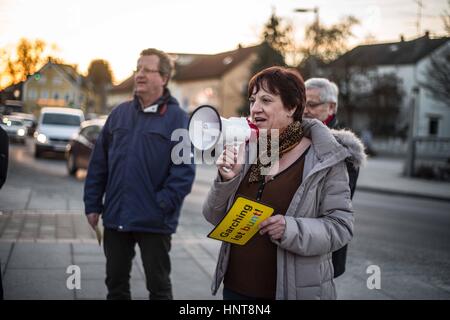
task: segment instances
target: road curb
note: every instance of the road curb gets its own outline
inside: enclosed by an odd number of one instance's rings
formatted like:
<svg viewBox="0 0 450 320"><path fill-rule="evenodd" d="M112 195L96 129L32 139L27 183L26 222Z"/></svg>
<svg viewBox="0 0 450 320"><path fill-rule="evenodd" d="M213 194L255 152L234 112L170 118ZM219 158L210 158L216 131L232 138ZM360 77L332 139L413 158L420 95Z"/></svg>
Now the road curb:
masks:
<svg viewBox="0 0 450 320"><path fill-rule="evenodd" d="M405 191L396 190L390 189L386 189L374 187L364 186L358 186L357 185L356 190L367 192L378 193L389 195L401 196L417 198L424 199L442 201L446 202L450 202L450 197L441 196L437 195L433 195L423 194Z"/></svg>

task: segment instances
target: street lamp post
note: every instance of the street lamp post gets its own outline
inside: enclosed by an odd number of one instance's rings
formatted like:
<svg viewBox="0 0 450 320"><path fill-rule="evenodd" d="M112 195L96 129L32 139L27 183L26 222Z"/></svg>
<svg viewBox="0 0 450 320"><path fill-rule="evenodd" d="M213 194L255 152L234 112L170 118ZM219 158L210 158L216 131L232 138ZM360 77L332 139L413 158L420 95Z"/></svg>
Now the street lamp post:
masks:
<svg viewBox="0 0 450 320"><path fill-rule="evenodd" d="M294 9L294 12L305 13L310 12L314 12L315 16L314 29L314 41L312 50L311 55L312 57L311 62L312 72L314 75L317 69L316 60L318 43L319 25L319 7L315 6L317 7L311 8L300 8Z"/></svg>
<svg viewBox="0 0 450 320"><path fill-rule="evenodd" d="M307 12L314 12L315 16L315 26L318 30L319 24L319 7L316 7L312 8L300 8L294 9L294 12L304 13Z"/></svg>

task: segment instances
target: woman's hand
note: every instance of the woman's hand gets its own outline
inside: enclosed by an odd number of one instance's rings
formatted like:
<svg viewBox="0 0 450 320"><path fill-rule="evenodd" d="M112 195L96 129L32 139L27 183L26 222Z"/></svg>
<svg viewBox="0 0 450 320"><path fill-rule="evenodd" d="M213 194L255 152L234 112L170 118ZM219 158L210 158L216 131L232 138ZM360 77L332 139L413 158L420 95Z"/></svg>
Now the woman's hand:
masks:
<svg viewBox="0 0 450 320"><path fill-rule="evenodd" d="M241 143L238 151L238 148L230 145L226 145L222 154L218 158L216 162L217 167L220 174L223 180L227 181L232 179L239 174L242 169L244 162L245 147L245 143Z"/></svg>
<svg viewBox="0 0 450 320"><path fill-rule="evenodd" d="M261 222L259 225L261 235L268 233L272 240L280 240L284 234L286 228L286 224L285 217L282 215L274 215Z"/></svg>

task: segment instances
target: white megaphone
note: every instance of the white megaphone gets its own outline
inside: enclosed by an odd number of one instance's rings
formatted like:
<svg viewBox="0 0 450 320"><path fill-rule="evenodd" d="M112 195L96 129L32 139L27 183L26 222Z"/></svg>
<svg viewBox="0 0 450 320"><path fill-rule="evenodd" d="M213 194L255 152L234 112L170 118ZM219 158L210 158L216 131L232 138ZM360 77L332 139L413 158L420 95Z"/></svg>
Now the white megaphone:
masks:
<svg viewBox="0 0 450 320"><path fill-rule="evenodd" d="M249 122L247 118L241 117L222 118L214 107L207 105L202 105L193 112L190 118L188 127L189 137L194 147L202 151L212 149L217 143L221 142L225 145L230 145L237 146L254 138L258 138L258 128L253 124Z"/></svg>

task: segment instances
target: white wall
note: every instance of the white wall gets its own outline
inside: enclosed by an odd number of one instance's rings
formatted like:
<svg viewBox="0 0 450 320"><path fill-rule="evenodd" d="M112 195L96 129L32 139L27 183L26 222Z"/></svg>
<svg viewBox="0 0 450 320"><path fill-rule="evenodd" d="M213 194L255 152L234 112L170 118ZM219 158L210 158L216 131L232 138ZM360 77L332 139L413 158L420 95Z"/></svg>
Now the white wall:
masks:
<svg viewBox="0 0 450 320"><path fill-rule="evenodd" d="M194 111L198 106L206 104L212 105L220 111L222 107L221 103L220 80L216 79L207 80L190 81L178 82L172 81L169 84L169 88L174 96L179 102L183 109L189 112Z"/></svg>
<svg viewBox="0 0 450 320"><path fill-rule="evenodd" d="M439 122L438 137L450 138L450 106L434 98L431 92L430 92L424 88L420 88L419 101L417 108L418 118L418 129L417 134L420 136L428 136L429 122L430 117L439 117ZM424 73L429 65L431 57L429 56L420 61L417 65L417 76L419 83L428 81ZM445 52L450 52L450 40L447 44L434 51L438 54L442 54Z"/></svg>
<svg viewBox="0 0 450 320"><path fill-rule="evenodd" d="M415 121L415 135L423 137L429 136L429 121L430 117L440 117L439 129L437 137L441 137L450 138L450 106L445 106L442 102L437 100L425 89L420 86L420 83L427 82L424 73L430 61L430 55L419 61L416 65L381 66L376 69L380 74L395 73L402 81L402 85L404 94L400 118L408 121L413 97L413 91L414 87L419 87L418 101L416 102ZM450 50L450 42L435 51Z"/></svg>
<svg viewBox="0 0 450 320"><path fill-rule="evenodd" d="M109 93L108 95L107 93L107 100L106 105L107 103L108 108L112 109L121 103L131 100L133 97L131 93L125 93L113 94Z"/></svg>

